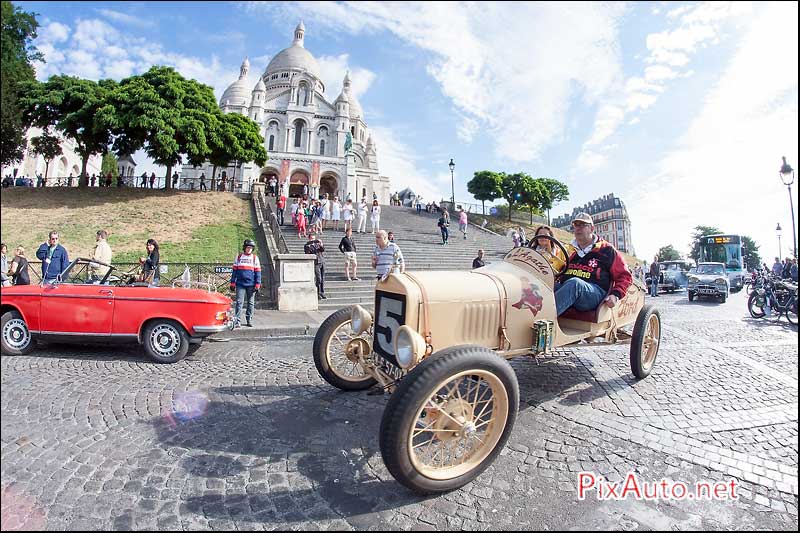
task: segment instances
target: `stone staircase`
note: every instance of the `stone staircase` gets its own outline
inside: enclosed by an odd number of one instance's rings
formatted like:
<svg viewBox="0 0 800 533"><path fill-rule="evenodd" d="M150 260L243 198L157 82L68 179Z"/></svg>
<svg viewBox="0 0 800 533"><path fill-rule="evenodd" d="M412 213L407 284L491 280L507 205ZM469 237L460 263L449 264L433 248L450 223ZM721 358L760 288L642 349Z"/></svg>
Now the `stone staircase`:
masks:
<svg viewBox="0 0 800 533"><path fill-rule="evenodd" d="M382 206L381 228L393 232L406 262L406 270L470 270L478 249L485 250L484 260L488 263L498 261L509 251L512 245L510 239L492 234L470 225L466 241L458 228L457 219L451 218L449 243L442 247L440 232L437 226L438 215L429 214L424 211L419 215L410 208ZM370 309L373 305L376 272L371 266L371 256L375 243L375 237L369 231L371 226L368 219L366 234L353 233L353 238L357 248L358 272L360 280L348 282L345 275L344 255L339 252L338 246L343 234L341 220L339 230L328 229L316 237L325 245L325 293L328 299L319 301L320 310L334 310L353 304L359 304ZM307 239L298 237L287 209L286 223L281 229L290 252L302 254Z"/></svg>

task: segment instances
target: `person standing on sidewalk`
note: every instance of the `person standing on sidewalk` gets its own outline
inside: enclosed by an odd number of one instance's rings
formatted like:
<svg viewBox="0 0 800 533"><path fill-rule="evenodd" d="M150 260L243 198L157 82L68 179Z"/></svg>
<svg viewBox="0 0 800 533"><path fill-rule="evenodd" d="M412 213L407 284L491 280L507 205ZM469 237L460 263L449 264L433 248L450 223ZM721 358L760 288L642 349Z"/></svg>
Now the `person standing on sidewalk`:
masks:
<svg viewBox="0 0 800 533"><path fill-rule="evenodd" d="M315 283L317 287L318 295L318 299L327 299L324 293L324 278L325 274L324 261L324 247L321 241L317 240L314 231L308 234L308 240L304 247L304 253L308 255L315 255Z"/></svg>
<svg viewBox="0 0 800 533"><path fill-rule="evenodd" d="M247 327L252 327L252 319L254 312L256 294L260 291L262 282L261 265L258 257L254 252L256 243L250 239L246 239L243 243L243 252L237 255L234 262L230 283L231 290L235 292L234 320L237 327L240 323L241 310L246 300L247 304L245 318Z"/></svg>
<svg viewBox="0 0 800 533"><path fill-rule="evenodd" d="M658 255L655 255L653 261L650 266L649 271L651 277L650 280L651 281L650 294L651 297L658 297L658 287L660 270L659 259Z"/></svg>
<svg viewBox="0 0 800 533"><path fill-rule="evenodd" d="M371 225L373 234L380 230L380 224L381 208L379 204L377 199L373 200L373 204L371 212Z"/></svg>
<svg viewBox="0 0 800 533"><path fill-rule="evenodd" d="M340 242L339 249L345 256L345 272L348 281L359 281L357 274L357 250L355 242L352 239L352 228L348 227L345 232L345 235ZM353 268L353 274L351 280L350 271L350 267L351 263Z"/></svg>
<svg viewBox="0 0 800 533"><path fill-rule="evenodd" d="M203 191L207 192L206 179L204 172L200 174L200 189L201 193Z"/></svg>

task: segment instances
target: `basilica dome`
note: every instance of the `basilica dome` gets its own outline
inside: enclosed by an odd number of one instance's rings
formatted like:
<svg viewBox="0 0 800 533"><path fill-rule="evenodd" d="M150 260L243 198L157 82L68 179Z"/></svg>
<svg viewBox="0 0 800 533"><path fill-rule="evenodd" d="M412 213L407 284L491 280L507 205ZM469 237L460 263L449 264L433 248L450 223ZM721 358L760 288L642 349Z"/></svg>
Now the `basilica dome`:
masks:
<svg viewBox="0 0 800 533"><path fill-rule="evenodd" d="M249 68L249 60L245 58L240 68L240 75L239 79L230 85L224 92L220 101L222 105L248 105L251 95L251 90L248 86L247 75Z"/></svg>
<svg viewBox="0 0 800 533"><path fill-rule="evenodd" d="M294 41L292 45L278 53L270 62L267 67L265 73L265 77L276 72L288 70L305 70L317 79L321 79L319 66L316 60L309 51L304 48L304 33L305 29L302 21L297 27L295 31Z"/></svg>

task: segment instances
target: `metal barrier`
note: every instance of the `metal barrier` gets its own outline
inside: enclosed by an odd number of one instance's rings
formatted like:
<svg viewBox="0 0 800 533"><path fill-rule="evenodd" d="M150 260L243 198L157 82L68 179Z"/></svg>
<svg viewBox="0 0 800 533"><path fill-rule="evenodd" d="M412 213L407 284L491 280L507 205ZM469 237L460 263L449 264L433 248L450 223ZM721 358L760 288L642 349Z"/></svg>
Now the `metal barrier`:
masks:
<svg viewBox="0 0 800 533"><path fill-rule="evenodd" d="M210 286L218 292L227 292L232 271L232 263L160 263L160 286L170 286L174 283L179 284L183 281L183 274L188 266L190 282L197 282ZM41 284L41 262L32 262L28 263L31 284ZM139 267L139 263L112 263L117 273L123 273Z"/></svg>

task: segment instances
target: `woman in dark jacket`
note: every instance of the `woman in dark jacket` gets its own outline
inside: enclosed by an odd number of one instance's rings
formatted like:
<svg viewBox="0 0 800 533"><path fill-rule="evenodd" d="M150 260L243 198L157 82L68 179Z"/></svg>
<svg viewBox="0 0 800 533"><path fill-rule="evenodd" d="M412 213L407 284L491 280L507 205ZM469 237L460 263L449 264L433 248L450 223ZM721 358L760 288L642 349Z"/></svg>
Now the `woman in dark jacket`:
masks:
<svg viewBox="0 0 800 533"><path fill-rule="evenodd" d="M30 285L30 277L28 267L29 264L24 252L24 248L22 246L18 246L15 251L15 256L12 262L10 271L12 279L13 285Z"/></svg>
<svg viewBox="0 0 800 533"><path fill-rule="evenodd" d="M143 265L143 281L149 281L152 286L158 286L160 281L159 262L159 246L156 240L151 238L147 240L146 245L148 256L146 257L140 257L139 263Z"/></svg>

